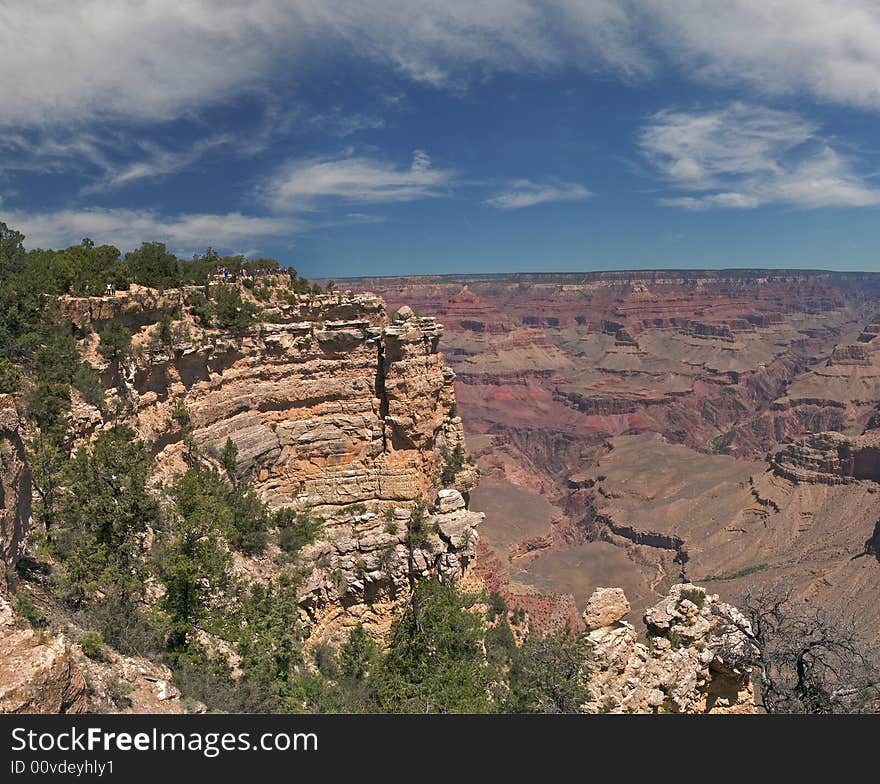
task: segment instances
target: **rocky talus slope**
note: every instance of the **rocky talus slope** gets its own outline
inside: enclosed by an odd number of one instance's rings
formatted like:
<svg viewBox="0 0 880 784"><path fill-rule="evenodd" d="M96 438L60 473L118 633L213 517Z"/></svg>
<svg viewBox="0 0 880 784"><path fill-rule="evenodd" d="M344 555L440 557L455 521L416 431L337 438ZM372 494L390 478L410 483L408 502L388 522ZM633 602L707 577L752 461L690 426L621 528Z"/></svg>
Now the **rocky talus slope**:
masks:
<svg viewBox="0 0 880 784"><path fill-rule="evenodd" d="M87 689L82 670L64 634L42 635L32 629L14 611L9 601L0 596L0 713L79 713L88 711Z"/></svg>

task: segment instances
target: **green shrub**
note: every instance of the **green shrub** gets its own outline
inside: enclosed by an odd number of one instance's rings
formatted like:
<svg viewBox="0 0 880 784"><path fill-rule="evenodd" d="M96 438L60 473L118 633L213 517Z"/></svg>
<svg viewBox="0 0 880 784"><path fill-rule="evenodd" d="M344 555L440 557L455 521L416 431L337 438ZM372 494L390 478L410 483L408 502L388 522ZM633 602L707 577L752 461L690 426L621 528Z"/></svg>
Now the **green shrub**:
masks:
<svg viewBox="0 0 880 784"><path fill-rule="evenodd" d="M21 375L19 371L11 361L5 357L0 357L0 393L8 393L15 394L19 390L21 383Z"/></svg>
<svg viewBox="0 0 880 784"><path fill-rule="evenodd" d="M117 321L112 319L99 334L99 344L97 348L99 355L109 362L120 362L129 356L131 351L131 334Z"/></svg>
<svg viewBox="0 0 880 784"><path fill-rule="evenodd" d="M489 609L488 614L490 622L491 621L500 616L506 616L508 609L507 603L502 595L496 591L491 593L490 592L488 599Z"/></svg>
<svg viewBox="0 0 880 784"><path fill-rule="evenodd" d="M35 630L45 629L48 625L46 617L36 608L30 595L24 591L18 591L15 596L16 608L17 612L30 623Z"/></svg>
<svg viewBox="0 0 880 784"><path fill-rule="evenodd" d="M227 498L231 513L230 527L227 533L230 545L236 549L247 554L255 554L263 552L268 541L267 529L270 523L270 517L266 506L256 495L252 490L236 486Z"/></svg>
<svg viewBox="0 0 880 784"><path fill-rule="evenodd" d="M176 400L173 405L169 415L169 425L177 425L184 428L190 424L191 416L186 404L183 400Z"/></svg>
<svg viewBox="0 0 880 784"><path fill-rule="evenodd" d="M461 444L457 444L451 452L445 446L441 453L441 463L440 478L442 485L447 486L454 484L456 477L465 465L465 455L464 450Z"/></svg>
<svg viewBox="0 0 880 784"><path fill-rule="evenodd" d="M80 644L84 655L93 660L102 660L104 657L104 640L101 634L96 631L88 631L81 637Z"/></svg>
<svg viewBox="0 0 880 784"><path fill-rule="evenodd" d="M104 390L99 374L89 364L83 363L74 372L72 379L72 385L82 396L85 402L96 407L100 408L104 401Z"/></svg>
<svg viewBox="0 0 880 784"><path fill-rule="evenodd" d="M691 589L684 589L680 591L680 600L688 600L698 607L700 609L702 609L705 603L706 595L704 591L698 588Z"/></svg>
<svg viewBox="0 0 880 784"><path fill-rule="evenodd" d="M234 333L239 333L245 330L254 322L259 309L254 303L244 301L238 289L226 286L221 286L213 288L212 293L216 300L216 317L217 325Z"/></svg>
<svg viewBox="0 0 880 784"><path fill-rule="evenodd" d="M407 533L407 543L411 549L419 548L427 545L429 537L432 531L428 521L428 504L422 499L418 499L411 511Z"/></svg>
<svg viewBox="0 0 880 784"><path fill-rule="evenodd" d="M132 692L132 686L126 681L121 679L114 674L108 680L106 685L107 689L107 695L111 702L118 708L126 708L131 706L132 702L128 695Z"/></svg>
<svg viewBox="0 0 880 784"><path fill-rule="evenodd" d="M325 521L320 517L313 517L308 511L297 513L290 509L282 509L275 512L274 523L279 528L279 547L289 556L293 556L303 547L313 542Z"/></svg>
<svg viewBox="0 0 880 784"><path fill-rule="evenodd" d="M200 291L195 291L188 294L185 301L195 319L204 327L210 327L213 323L216 314L216 310L213 303Z"/></svg>

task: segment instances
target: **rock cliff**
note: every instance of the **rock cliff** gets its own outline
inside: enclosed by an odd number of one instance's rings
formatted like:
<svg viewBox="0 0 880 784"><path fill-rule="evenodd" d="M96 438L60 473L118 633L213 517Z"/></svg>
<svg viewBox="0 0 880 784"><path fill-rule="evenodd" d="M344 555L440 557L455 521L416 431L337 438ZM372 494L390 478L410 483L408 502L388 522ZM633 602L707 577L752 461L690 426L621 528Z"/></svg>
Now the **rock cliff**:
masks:
<svg viewBox="0 0 880 784"><path fill-rule="evenodd" d="M797 483L816 484L845 484L860 480L880 481L880 434L875 430L871 430L860 436L849 436L836 432L823 432L814 434L782 447L771 457L771 464L776 474Z"/></svg>
<svg viewBox="0 0 880 784"><path fill-rule="evenodd" d="M437 350L443 326L404 307L389 316L382 300L372 294L283 295L259 303L242 287L241 296L262 310L254 324L238 331L204 327L189 305L197 288L161 294L138 288L106 298L63 298L62 311L71 321L100 330L107 319L118 319L134 333L132 359L118 368L95 353L96 336L87 346L87 355L113 389L110 408L121 409L142 438L155 444L161 479L184 470L186 451L195 448L209 460L216 458L229 438L237 445L237 470L272 509L287 507L324 519L317 541L299 554L304 576L300 589L302 619L316 641L340 636L347 627L361 622L378 635L387 630L396 609L407 597L412 581L431 574L450 581L460 577L472 559L481 515L467 511L467 494L476 482L476 471L464 456L461 421L455 412L454 375ZM425 517L426 536L413 546L407 536L412 510ZM176 310L170 338L161 339L159 319L162 308ZM94 425L94 416L80 412L85 432ZM241 565L253 575L267 569Z"/></svg>
<svg viewBox="0 0 880 784"><path fill-rule="evenodd" d="M87 689L81 669L76 662L67 639L62 634L46 635L37 633L15 614L10 603L0 595L0 713L80 713L88 710Z"/></svg>

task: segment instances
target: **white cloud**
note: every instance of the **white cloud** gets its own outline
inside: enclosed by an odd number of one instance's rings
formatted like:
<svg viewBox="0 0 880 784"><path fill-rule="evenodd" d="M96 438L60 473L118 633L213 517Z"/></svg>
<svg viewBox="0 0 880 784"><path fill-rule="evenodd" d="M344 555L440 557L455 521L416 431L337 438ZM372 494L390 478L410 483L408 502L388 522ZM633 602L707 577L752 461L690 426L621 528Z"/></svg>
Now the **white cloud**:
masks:
<svg viewBox="0 0 880 784"><path fill-rule="evenodd" d="M334 159L311 159L293 162L285 166L262 190L262 199L276 211L297 211L313 209L318 201L328 199L349 203L380 203L403 202L443 195L453 176L451 171L433 167L430 158L424 151L415 150L410 167L400 167L383 160L351 155Z"/></svg>
<svg viewBox="0 0 880 784"><path fill-rule="evenodd" d="M284 21L283 3L260 0L233 2L158 0L65 0L11 0L0 5L0 79L4 86L4 100L0 112L0 123L33 125L92 120L98 113L103 123L115 116L151 121L174 117L253 84L269 69L280 38L290 31Z"/></svg>
<svg viewBox="0 0 880 784"><path fill-rule="evenodd" d="M641 0L639 7L645 14L644 23L650 25L650 37L688 74L713 84L738 85L747 84L761 93L774 95L804 92L824 101L873 109L880 107L880 5L874 0L719 0Z"/></svg>
<svg viewBox="0 0 880 784"><path fill-rule="evenodd" d="M104 175L95 183L85 188L83 193L90 193L103 191L124 186L140 180L157 178L182 171L190 167L208 153L219 148L232 145L235 140L231 135L218 135L197 141L185 150L171 150L149 142L142 142L138 145L145 156L123 164L106 167Z"/></svg>
<svg viewBox="0 0 880 784"><path fill-rule="evenodd" d="M73 168L93 167L104 170L112 167L111 160L107 153L106 146L94 133L74 133L64 132L54 133L39 131L8 130L0 131L0 171L30 171L42 173L51 173Z"/></svg>
<svg viewBox="0 0 880 784"><path fill-rule="evenodd" d="M761 202L757 197L735 192L729 192L697 197L676 197L659 199L659 203L664 206L679 207L693 211L701 211L716 207L722 207L736 209L750 209L760 206Z"/></svg>
<svg viewBox="0 0 880 784"><path fill-rule="evenodd" d="M511 183L508 189L487 199L483 203L488 206L503 210L513 210L553 202L580 201L587 199L593 194L581 184L563 182L542 184L533 182L529 180L518 180Z"/></svg>
<svg viewBox="0 0 880 784"><path fill-rule="evenodd" d="M306 118L305 123L309 126L320 129L337 137L344 138L364 130L377 130L385 127L385 121L379 117L361 114L347 114L337 107L333 111L312 115Z"/></svg>
<svg viewBox="0 0 880 784"><path fill-rule="evenodd" d="M273 77L307 70L315 53L342 52L383 63L416 80L445 86L458 84L476 75L500 71L539 71L570 65L602 65L630 75L647 71L647 60L633 43L630 21L619 5L608 0L487 0L478 4L468 0L364 0L355 4L347 0L99 0L9 0L0 6L0 81L3 85L0 125L34 125L133 119L150 122L182 116L245 90L267 87Z"/></svg>
<svg viewBox="0 0 880 784"><path fill-rule="evenodd" d="M473 80L497 72L542 73L569 68L610 71L631 79L651 76L660 58L675 62L686 75L715 84L747 85L764 94L804 92L826 101L875 109L880 107L880 6L873 0L633 0L372 0L174 0L7 0L0 5L0 82L3 86L0 126L111 122L114 118L150 122L180 117L243 92L265 89L308 71L315 59L339 52L394 68L410 79L449 88L461 88Z"/></svg>
<svg viewBox="0 0 880 784"><path fill-rule="evenodd" d="M814 124L794 113L735 103L722 109L702 112L661 111L650 117L639 138L641 151L663 177L675 187L691 194L661 199L660 204L694 210L721 208L749 209L768 203L780 203L805 208L836 206L857 207L880 205L880 192L854 171L852 162L837 152Z"/></svg>
<svg viewBox="0 0 880 784"><path fill-rule="evenodd" d="M64 210L37 212L12 211L5 214L4 221L27 235L25 245L29 248L55 248L77 243L86 235L97 242L115 245L123 251L138 247L143 241L162 241L174 249L202 250L209 245L219 248L232 249L250 247L255 240L287 237L302 227L295 221L287 218L252 216L234 212L226 214L187 214L165 217L148 210L88 208L79 210Z"/></svg>

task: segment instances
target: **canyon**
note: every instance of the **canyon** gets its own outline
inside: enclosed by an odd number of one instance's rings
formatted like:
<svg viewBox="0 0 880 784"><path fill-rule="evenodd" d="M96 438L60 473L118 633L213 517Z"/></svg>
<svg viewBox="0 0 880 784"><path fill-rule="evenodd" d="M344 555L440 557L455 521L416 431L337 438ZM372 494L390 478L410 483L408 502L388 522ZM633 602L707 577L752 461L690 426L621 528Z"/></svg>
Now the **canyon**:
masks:
<svg viewBox="0 0 880 784"><path fill-rule="evenodd" d="M455 392L469 450L481 467L482 481L472 494L472 507L486 514L478 549L478 567L484 580L548 628L578 623L587 599L599 585L624 587L638 614L685 578L713 589L733 603L748 584L782 581L817 606L854 613L869 639L880 638L880 614L873 599L880 585L876 548L880 463L875 430L880 421L880 316L877 309L880 275L776 270L731 270L432 276L340 280L338 286L382 295L392 308L404 303L446 325L441 347L456 375Z"/></svg>
<svg viewBox="0 0 880 784"><path fill-rule="evenodd" d="M753 582L783 581L818 606L854 612L871 640L880 635L880 615L871 600L879 580L880 448L876 298L879 282L867 275L755 273L620 273L341 281L341 289L293 295L279 288L260 299L237 287L260 316L243 329L206 326L193 303L199 286L161 291L138 286L110 297L59 297L60 316L77 332L83 359L99 373L106 394L99 408L74 392L66 429L79 445L121 421L152 447L156 492L184 472L194 453L219 469L225 443L237 445L235 470L270 508L312 514L321 526L296 556L296 609L308 652L341 645L357 626L382 643L421 581L433 578L477 593L498 594L538 635L568 626L586 634L594 666L586 712L741 712L755 709L750 676L729 655L750 646L747 623L734 607L742 590ZM176 712L188 710L167 666L109 650L100 662L85 655L81 628L29 628L9 599L0 595L0 646L9 665L0 672L0 711L53 712L103 711ZM21 583L41 607L51 605L30 537L32 489L25 445L32 433L11 395L0 398L0 452L4 467L0 545L8 582ZM287 567L275 540L261 554L234 553L234 573L252 584L266 583ZM100 332L110 323L122 324L132 337L130 355L113 361L100 351ZM415 515L424 522L425 536L409 537ZM163 331L163 313L176 315Z"/></svg>

